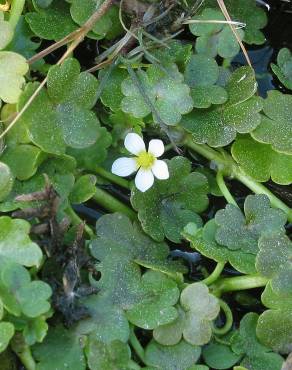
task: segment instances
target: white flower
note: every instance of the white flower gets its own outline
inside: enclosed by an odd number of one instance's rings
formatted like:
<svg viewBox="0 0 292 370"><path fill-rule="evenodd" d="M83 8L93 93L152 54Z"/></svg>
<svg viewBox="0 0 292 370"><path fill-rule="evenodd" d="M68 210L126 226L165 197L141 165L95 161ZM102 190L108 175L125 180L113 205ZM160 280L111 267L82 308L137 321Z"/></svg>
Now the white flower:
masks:
<svg viewBox="0 0 292 370"><path fill-rule="evenodd" d="M164 161L156 159L164 153L164 145L162 141L158 139L154 139L149 142L149 146L147 151L143 140L138 134L130 133L126 136L124 143L125 147L128 151L136 156L131 158L123 157L118 159L113 163L111 172L122 177L126 177L139 170L135 178L135 186L142 192L146 191L154 184L154 175L157 179L164 180L169 178L169 173L167 165Z"/></svg>

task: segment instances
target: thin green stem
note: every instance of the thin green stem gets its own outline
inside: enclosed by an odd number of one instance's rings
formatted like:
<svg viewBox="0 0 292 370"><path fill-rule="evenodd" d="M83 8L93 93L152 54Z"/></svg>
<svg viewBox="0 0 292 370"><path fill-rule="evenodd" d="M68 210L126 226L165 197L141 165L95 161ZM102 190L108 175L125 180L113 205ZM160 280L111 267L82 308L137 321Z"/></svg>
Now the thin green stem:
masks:
<svg viewBox="0 0 292 370"><path fill-rule="evenodd" d="M219 280L214 284L210 288L213 294L219 297L224 293L228 292L244 290L256 288L263 287L268 283L268 279L264 277L257 275L244 275L246 276L241 276L229 278L224 278Z"/></svg>
<svg viewBox="0 0 292 370"><path fill-rule="evenodd" d="M214 325L212 330L213 330L214 333L218 335L224 335L232 328L233 322L233 315L231 310L228 304L224 301L220 299L219 302L221 310L224 312L225 316L225 323L223 327L219 328Z"/></svg>
<svg viewBox="0 0 292 370"><path fill-rule="evenodd" d="M25 4L25 0L12 0L10 14L9 19L8 21L12 28L15 29L23 11L24 6Z"/></svg>
<svg viewBox="0 0 292 370"><path fill-rule="evenodd" d="M135 212L129 207L105 191L99 188L97 188L95 194L92 199L101 206L111 212L119 212L123 213L129 217L130 219L135 220L137 217Z"/></svg>
<svg viewBox="0 0 292 370"><path fill-rule="evenodd" d="M74 226L78 225L85 222L77 215L77 214L72 208L70 205L65 211L66 213L69 217L71 221ZM91 228L87 225L85 224L84 228L87 235L91 238L95 237L94 236L94 233Z"/></svg>
<svg viewBox="0 0 292 370"><path fill-rule="evenodd" d="M214 270L208 277L201 281L203 283L207 285L210 285L214 283L219 277L224 268L225 265L226 264L222 262L218 262L215 269Z"/></svg>
<svg viewBox="0 0 292 370"><path fill-rule="evenodd" d="M143 348L141 344L137 338L134 331L134 329L132 326L130 333L129 341L132 347L135 351L135 352L141 361L145 364L146 364L145 359L145 353Z"/></svg>
<svg viewBox="0 0 292 370"><path fill-rule="evenodd" d="M130 190L130 182L125 179L115 175L101 167L97 166L96 166L94 170L95 173L98 174L104 178L115 184L116 184L126 189Z"/></svg>
<svg viewBox="0 0 292 370"><path fill-rule="evenodd" d="M36 370L36 364L31 352L30 347L27 345L21 348L21 351L15 351L22 364L23 364L26 370Z"/></svg>
<svg viewBox="0 0 292 370"><path fill-rule="evenodd" d="M242 172L240 168L229 154L222 150L219 152L203 144L195 144L190 136L185 142L186 146L200 154L211 161L215 161L219 169L219 170L223 171L225 175L231 176L235 178L246 186L256 194L264 194L268 196L273 207L282 209L287 215L288 221L292 222L292 209L288 207L285 203L278 198L262 184L257 182Z"/></svg>
<svg viewBox="0 0 292 370"><path fill-rule="evenodd" d="M216 179L218 186L221 191L227 202L236 206L238 206L235 200L228 189L224 180L223 174L221 170L218 170L216 177Z"/></svg>

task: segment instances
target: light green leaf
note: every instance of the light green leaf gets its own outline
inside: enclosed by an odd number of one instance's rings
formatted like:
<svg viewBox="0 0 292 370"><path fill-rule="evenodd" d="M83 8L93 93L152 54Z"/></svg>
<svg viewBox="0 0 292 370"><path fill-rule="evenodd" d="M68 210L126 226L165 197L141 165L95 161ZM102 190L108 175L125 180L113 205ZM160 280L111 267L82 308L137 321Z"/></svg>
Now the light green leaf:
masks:
<svg viewBox="0 0 292 370"><path fill-rule="evenodd" d="M29 67L24 57L16 53L8 51L0 51L0 99L7 103L14 104L18 102L25 80L24 75L29 71Z"/></svg>
<svg viewBox="0 0 292 370"><path fill-rule="evenodd" d="M39 266L41 262L42 258L42 254L41 250L36 243L32 242L29 237L30 224L24 220L16 219L12 219L7 216L2 216L0 219L0 255L8 258L13 261L25 266Z"/></svg>
<svg viewBox="0 0 292 370"><path fill-rule="evenodd" d="M43 154L40 149L32 145L22 144L24 145L18 145L14 147L9 147L5 150L3 156L2 154L1 160L9 166L13 174L17 179L22 180L27 180L33 176L36 172L38 167L45 158Z"/></svg>
<svg viewBox="0 0 292 370"><path fill-rule="evenodd" d="M13 177L12 173L9 167L4 163L0 162L0 201L2 201L8 196L12 189L14 180Z"/></svg>
<svg viewBox="0 0 292 370"><path fill-rule="evenodd" d="M273 149L281 153L292 154L292 95L285 95L278 91L274 90L268 92L268 96L264 101L264 105L263 110L266 115L262 117L262 121L261 123L252 134L254 139L262 143L271 144Z"/></svg>
<svg viewBox="0 0 292 370"><path fill-rule="evenodd" d="M7 347L10 341L14 334L14 326L9 322L0 322L0 353L4 351Z"/></svg>
<svg viewBox="0 0 292 370"><path fill-rule="evenodd" d="M208 204L208 199L207 194L209 189L207 180L205 176L199 173L190 173L191 169L191 164L186 158L180 157L175 157L171 160L167 161L170 175L168 180L156 181L153 187L143 194L135 188L133 188L131 196L132 207L138 211L138 216L144 231L157 241L161 241L166 237L172 241L178 243L181 239L181 232L186 225L190 222L194 222L201 227L201 220L197 213L205 210Z"/></svg>
<svg viewBox="0 0 292 370"><path fill-rule="evenodd" d="M292 183L292 155L287 155L277 152L269 145L260 143L254 140L250 137L247 136L238 138L232 145L232 155L246 174L252 177L257 181L262 182L268 181L270 177L276 183L283 185L288 185Z"/></svg>
<svg viewBox="0 0 292 370"><path fill-rule="evenodd" d="M13 28L10 24L9 22L5 21L4 17L4 13L0 11L0 50L5 48L11 41L13 37L14 32Z"/></svg>

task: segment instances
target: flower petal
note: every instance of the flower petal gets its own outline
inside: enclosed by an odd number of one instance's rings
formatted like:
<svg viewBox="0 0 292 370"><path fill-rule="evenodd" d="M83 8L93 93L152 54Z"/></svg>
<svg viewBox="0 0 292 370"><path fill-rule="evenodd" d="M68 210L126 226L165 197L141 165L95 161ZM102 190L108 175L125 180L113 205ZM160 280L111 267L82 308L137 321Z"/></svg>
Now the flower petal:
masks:
<svg viewBox="0 0 292 370"><path fill-rule="evenodd" d="M144 192L148 190L153 185L154 181L154 177L151 171L152 170L145 170L141 168L140 169L135 178L135 184L138 190L139 190L142 192Z"/></svg>
<svg viewBox="0 0 292 370"><path fill-rule="evenodd" d="M148 152L152 154L156 157L160 157L164 152L164 145L162 141L163 140L156 139L152 139L149 143L149 145Z"/></svg>
<svg viewBox="0 0 292 370"><path fill-rule="evenodd" d="M132 158L123 157L118 159L113 162L111 172L116 175L123 177L129 176L130 175L135 172L138 168L136 160L133 158Z"/></svg>
<svg viewBox="0 0 292 370"><path fill-rule="evenodd" d="M135 155L137 155L141 152L146 150L145 145L143 140L138 134L134 133L130 133L126 135L124 143L126 149L131 153Z"/></svg>
<svg viewBox="0 0 292 370"><path fill-rule="evenodd" d="M167 163L161 160L156 160L151 169L153 173L157 179L164 180L169 178L169 173Z"/></svg>

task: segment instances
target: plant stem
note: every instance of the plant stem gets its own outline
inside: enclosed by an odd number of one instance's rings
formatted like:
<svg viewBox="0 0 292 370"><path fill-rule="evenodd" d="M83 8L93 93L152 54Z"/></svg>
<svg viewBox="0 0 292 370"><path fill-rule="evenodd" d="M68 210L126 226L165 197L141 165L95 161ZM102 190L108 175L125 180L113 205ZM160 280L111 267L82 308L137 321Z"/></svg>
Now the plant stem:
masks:
<svg viewBox="0 0 292 370"><path fill-rule="evenodd" d="M256 194L264 194L268 196L273 207L282 209L287 215L288 221L292 222L292 209L288 207L285 203L278 198L269 190L262 184L257 182L242 172L240 168L233 159L228 153L222 150L220 153L204 144L195 144L190 136L185 142L186 146L200 154L211 161L216 162L220 170L225 174L235 178L246 186Z"/></svg>
<svg viewBox="0 0 292 370"><path fill-rule="evenodd" d="M126 189L130 190L130 182L125 179L115 175L101 167L97 166L96 166L94 170L95 173L98 174L109 181L118 185Z"/></svg>
<svg viewBox="0 0 292 370"><path fill-rule="evenodd" d="M123 213L129 217L130 219L135 220L137 217L135 212L129 207L105 191L99 188L97 188L95 194L92 199L101 206L111 212L119 212Z"/></svg>
<svg viewBox="0 0 292 370"><path fill-rule="evenodd" d="M23 11L24 6L25 4L25 0L13 0L11 4L11 7L9 19L8 21L12 28L15 29Z"/></svg>
<svg viewBox="0 0 292 370"><path fill-rule="evenodd" d="M36 364L34 359L31 353L31 349L30 348L25 342L21 333L16 333L11 343L11 347L15 354L17 355L21 362L24 366L26 370L35 370L36 368Z"/></svg>
<svg viewBox="0 0 292 370"><path fill-rule="evenodd" d="M225 183L223 175L221 170L218 170L216 177L216 179L218 186L221 191L227 202L236 206L238 206L236 202L230 192Z"/></svg>
<svg viewBox="0 0 292 370"><path fill-rule="evenodd" d="M201 281L203 283L207 285L210 285L214 283L219 277L224 268L225 264L224 262L218 262L215 269L214 270L208 277Z"/></svg>
<svg viewBox="0 0 292 370"><path fill-rule="evenodd" d="M135 352L141 361L145 364L146 364L145 359L145 354L144 350L136 336L134 330L134 329L132 326L130 333L129 341L132 347L135 351Z"/></svg>
<svg viewBox="0 0 292 370"><path fill-rule="evenodd" d="M219 301L220 307L224 312L225 316L225 323L223 327L219 328L215 326L213 326L213 332L218 335L223 335L227 333L231 328L233 324L233 315L231 310L228 304L224 301L220 299Z"/></svg>
<svg viewBox="0 0 292 370"><path fill-rule="evenodd" d="M72 208L70 205L66 210L65 212L69 217L71 221L74 226L79 225L84 222L77 214ZM87 225L85 223L84 229L87 235L91 238L95 237L94 236L94 233L91 228Z"/></svg>
<svg viewBox="0 0 292 370"><path fill-rule="evenodd" d="M244 275L246 276L241 276L229 278L225 278L218 280L215 284L210 287L211 290L214 295L219 296L223 293L234 291L244 290L256 288L265 286L269 281L267 278L257 275Z"/></svg>

